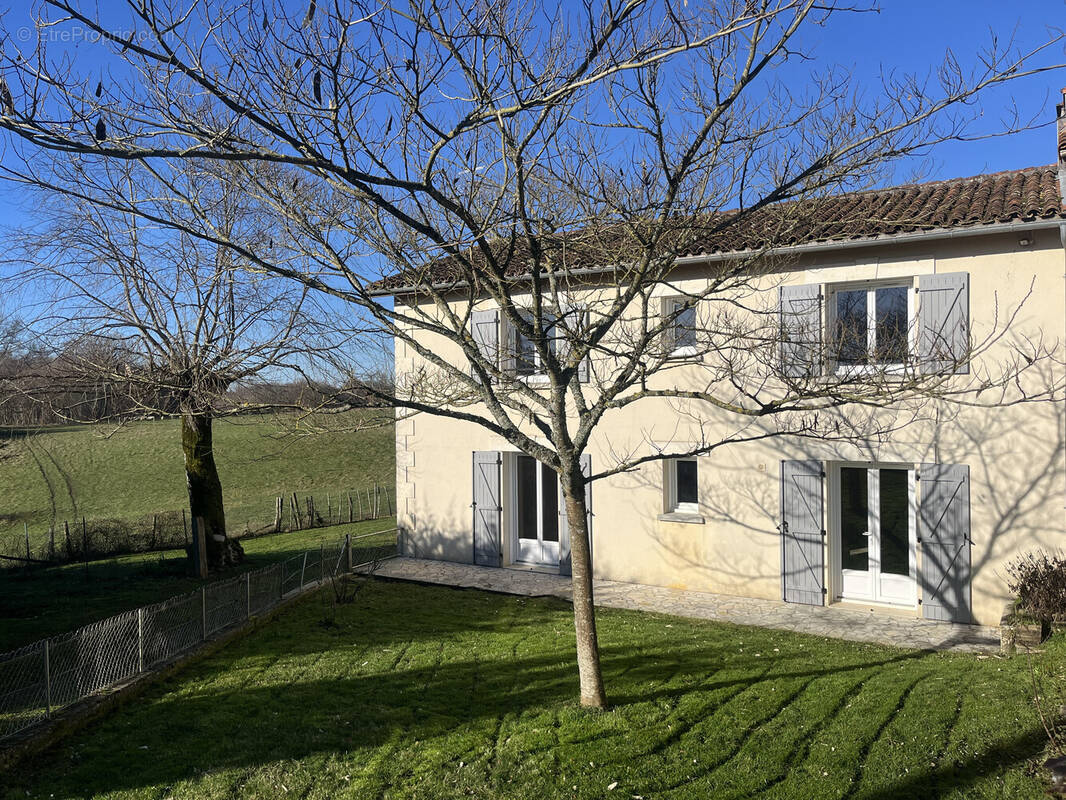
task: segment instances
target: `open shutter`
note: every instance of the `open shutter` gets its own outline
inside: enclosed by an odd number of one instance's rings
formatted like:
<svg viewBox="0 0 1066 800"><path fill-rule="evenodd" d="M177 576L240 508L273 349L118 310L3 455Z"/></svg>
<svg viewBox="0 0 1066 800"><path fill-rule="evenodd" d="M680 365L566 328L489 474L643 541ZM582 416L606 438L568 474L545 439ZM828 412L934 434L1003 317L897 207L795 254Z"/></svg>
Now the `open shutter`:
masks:
<svg viewBox="0 0 1066 800"><path fill-rule="evenodd" d="M968 357L970 343L969 318L968 272L922 275L919 279L919 322L918 343L919 369L922 374L964 374L969 372Z"/></svg>
<svg viewBox="0 0 1066 800"><path fill-rule="evenodd" d="M476 311L471 314L471 327L472 337L480 353L491 363L499 364L499 313L495 309L487 311ZM477 375L471 366L471 373L476 379ZM496 378L492 377L492 382L496 383Z"/></svg>
<svg viewBox="0 0 1066 800"><path fill-rule="evenodd" d="M565 503L560 495L559 543L560 547L559 575L569 576L572 574L570 540ZM592 547L592 484L586 484L585 491L585 499L589 537L590 555ZM591 456L587 454L581 454L580 459L582 474L586 476L591 475Z"/></svg>
<svg viewBox="0 0 1066 800"><path fill-rule="evenodd" d="M921 547L921 563L919 574L921 587L923 616L928 619L967 623L972 622L970 582L971 578L969 469L967 465L945 464L923 464L920 473L919 540Z"/></svg>
<svg viewBox="0 0 1066 800"><path fill-rule="evenodd" d="M824 605L824 576L823 469L820 461L781 461L781 522L780 527L782 550L782 595L785 602L819 605Z"/></svg>
<svg viewBox="0 0 1066 800"><path fill-rule="evenodd" d="M779 352L781 373L788 378L805 378L821 374L822 350L822 318L821 287L817 284L781 286L779 292L779 310L780 332Z"/></svg>
<svg viewBox="0 0 1066 800"><path fill-rule="evenodd" d="M475 564L498 567L502 565L501 528L501 474L502 454L497 451L474 451L473 457L473 559Z"/></svg>

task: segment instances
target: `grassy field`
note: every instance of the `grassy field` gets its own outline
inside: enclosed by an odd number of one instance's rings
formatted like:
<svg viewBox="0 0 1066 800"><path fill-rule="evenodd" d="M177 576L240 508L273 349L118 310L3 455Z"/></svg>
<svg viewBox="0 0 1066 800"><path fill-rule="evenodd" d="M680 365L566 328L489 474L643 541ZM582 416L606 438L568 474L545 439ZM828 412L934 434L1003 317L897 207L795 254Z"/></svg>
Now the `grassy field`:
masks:
<svg viewBox="0 0 1066 800"><path fill-rule="evenodd" d="M35 433L0 429L0 552L12 552L28 523L32 543L44 542L49 526L67 519L112 517L129 519L188 506L178 420L132 423L119 429L103 425L44 429ZM242 530L249 520L272 520L274 496L292 493L339 491L392 482L394 473L394 438L391 424L367 430L356 429L369 412L354 412L325 419L334 431L314 436L292 435L288 424L267 416L222 419L215 423L214 444L227 507L227 524L231 530Z"/></svg>
<svg viewBox="0 0 1066 800"><path fill-rule="evenodd" d="M368 580L331 623L315 596L286 611L273 623L155 687L137 701L13 771L0 782L5 797L212 798L454 798L865 798L1034 798L1044 794L1038 766L1047 740L1032 706L1026 660L924 653L635 612L602 609L599 616L605 675L613 709L606 713L585 712L577 706L571 609L555 599L522 599L483 592ZM1062 703L1066 645L1060 635L1033 661L1050 710Z"/></svg>
<svg viewBox="0 0 1066 800"><path fill-rule="evenodd" d="M188 575L184 551L174 550L126 556L90 563L87 567L77 564L31 571L9 570L0 580L0 653L49 636L56 635L117 613L148 604L191 590L203 582ZM360 540L352 548L377 546L394 540L394 517L352 524L277 534L242 540L247 558L243 566L209 578L216 580L250 569L256 569L324 545L327 549L336 549L345 535L359 536L389 530L387 534Z"/></svg>

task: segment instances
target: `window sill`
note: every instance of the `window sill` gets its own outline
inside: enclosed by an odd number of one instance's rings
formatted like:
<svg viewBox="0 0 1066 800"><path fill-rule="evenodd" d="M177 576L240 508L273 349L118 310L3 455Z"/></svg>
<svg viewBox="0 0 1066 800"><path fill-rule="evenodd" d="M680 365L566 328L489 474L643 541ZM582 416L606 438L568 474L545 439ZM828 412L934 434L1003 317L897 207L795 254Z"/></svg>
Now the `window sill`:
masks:
<svg viewBox="0 0 1066 800"><path fill-rule="evenodd" d="M522 375L517 375L517 379L531 386L539 387L548 386L550 383L549 377L543 373L536 373L538 374Z"/></svg>
<svg viewBox="0 0 1066 800"><path fill-rule="evenodd" d="M660 521L689 524L705 524L705 520L700 514L685 512L668 512L659 515L657 519Z"/></svg>

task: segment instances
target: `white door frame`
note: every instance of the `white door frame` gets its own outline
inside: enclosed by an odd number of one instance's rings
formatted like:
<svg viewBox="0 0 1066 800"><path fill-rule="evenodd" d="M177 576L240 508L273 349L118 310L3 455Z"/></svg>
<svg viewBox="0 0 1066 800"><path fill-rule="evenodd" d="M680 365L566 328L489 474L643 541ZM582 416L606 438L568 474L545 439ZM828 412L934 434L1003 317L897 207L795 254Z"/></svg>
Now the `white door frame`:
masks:
<svg viewBox="0 0 1066 800"><path fill-rule="evenodd" d="M918 608L917 563L917 470L914 464L894 462L829 462L827 489L827 498L829 529L829 560L830 598L834 601L850 601L899 608ZM884 469L900 469L908 472L908 510L909 526L908 556L909 578L880 574L879 567L880 536L879 523L879 482L876 489L868 492L869 513L872 521L870 563L872 570L870 596L843 596L842 527L840 511L841 467L865 469L869 481L870 471Z"/></svg>
<svg viewBox="0 0 1066 800"><path fill-rule="evenodd" d="M523 539L520 543L517 495L517 460L526 454L518 452L504 454L507 462L506 496L510 551L510 563L558 568L560 544L558 539L552 542L543 541L544 523L544 509L541 500L543 489L543 470L541 462L534 459L536 466L537 522L537 544L533 546L531 539ZM557 478L555 482L558 502L562 502ZM560 526L561 520L557 509L556 526ZM523 549L527 551L525 559Z"/></svg>

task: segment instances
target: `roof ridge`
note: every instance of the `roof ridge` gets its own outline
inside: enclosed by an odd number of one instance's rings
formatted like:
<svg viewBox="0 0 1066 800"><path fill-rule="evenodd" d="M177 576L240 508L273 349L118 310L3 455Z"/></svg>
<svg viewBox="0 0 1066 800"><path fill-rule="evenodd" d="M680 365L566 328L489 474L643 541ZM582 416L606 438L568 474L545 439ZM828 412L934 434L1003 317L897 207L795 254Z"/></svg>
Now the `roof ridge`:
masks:
<svg viewBox="0 0 1066 800"><path fill-rule="evenodd" d="M842 198L848 196L884 193L911 189L928 188L941 185L973 183L1008 175L1016 175L1020 176L1027 173L1034 173L1045 170L1057 171L1056 164L1036 165L1013 169L1002 170L961 177L943 178L926 181L919 181L878 188L860 189L829 196Z"/></svg>

